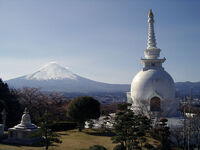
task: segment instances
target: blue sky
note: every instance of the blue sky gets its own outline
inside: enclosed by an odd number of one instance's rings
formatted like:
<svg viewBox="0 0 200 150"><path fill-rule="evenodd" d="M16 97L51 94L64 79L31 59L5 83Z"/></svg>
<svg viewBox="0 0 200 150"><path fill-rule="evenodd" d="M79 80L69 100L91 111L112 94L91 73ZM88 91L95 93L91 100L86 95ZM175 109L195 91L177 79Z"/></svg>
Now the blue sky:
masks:
<svg viewBox="0 0 200 150"><path fill-rule="evenodd" d="M37 71L43 65L49 62L55 61L64 66L68 66L72 72L94 80L111 83L130 83L135 74L141 69L140 58L144 56L144 51L146 47L147 35L148 30L147 17L149 9L153 9L154 14L157 45L161 50L161 57L166 57L167 61L164 64L165 70L171 74L175 81L200 81L200 71L199 67L200 63L200 15L199 11L200 5L200 0L168 0L164 1L156 0L16 0L0 0L0 73L0 77L4 80L10 79Z"/></svg>

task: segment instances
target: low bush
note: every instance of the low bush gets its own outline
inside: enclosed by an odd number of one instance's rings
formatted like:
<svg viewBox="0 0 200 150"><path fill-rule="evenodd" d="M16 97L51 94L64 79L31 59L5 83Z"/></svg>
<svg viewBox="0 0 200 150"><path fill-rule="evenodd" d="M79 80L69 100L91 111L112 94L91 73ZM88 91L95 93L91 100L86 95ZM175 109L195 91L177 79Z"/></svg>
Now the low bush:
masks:
<svg viewBox="0 0 200 150"><path fill-rule="evenodd" d="M143 146L149 150L155 150L154 146L148 143L147 143Z"/></svg>
<svg viewBox="0 0 200 150"><path fill-rule="evenodd" d="M126 148L120 144L121 145L117 145L112 149L115 150L126 150Z"/></svg>

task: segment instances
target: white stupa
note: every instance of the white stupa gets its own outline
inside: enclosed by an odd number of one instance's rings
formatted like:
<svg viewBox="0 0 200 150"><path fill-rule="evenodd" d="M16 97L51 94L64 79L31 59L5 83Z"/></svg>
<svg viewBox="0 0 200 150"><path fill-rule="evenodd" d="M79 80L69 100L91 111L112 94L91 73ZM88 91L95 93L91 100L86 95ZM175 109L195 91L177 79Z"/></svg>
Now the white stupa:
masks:
<svg viewBox="0 0 200 150"><path fill-rule="evenodd" d="M155 114L162 114L162 116L169 116L176 115L177 113L177 109L178 105L176 100L175 99L175 87L174 82L171 76L166 72L162 66L162 63L164 63L166 59L164 58L159 58L160 56L160 51L161 51L156 45L156 40L154 30L154 16L151 9L150 11L148 17L148 18L149 29L148 38L147 48L144 52L145 58L143 59L142 57L141 61L143 68L133 79L131 86L131 92L126 94L128 94L128 102L133 104L132 105L132 109L135 111L139 111L148 115L150 114L148 113Z"/></svg>
<svg viewBox="0 0 200 150"><path fill-rule="evenodd" d="M36 133L39 129L40 128L31 123L31 119L28 110L27 112L27 108L25 108L24 114L22 116L20 124L17 125L12 128L9 128L8 131L8 139L4 140L4 142L17 144L30 145L39 141L42 139L41 136L36 134Z"/></svg>

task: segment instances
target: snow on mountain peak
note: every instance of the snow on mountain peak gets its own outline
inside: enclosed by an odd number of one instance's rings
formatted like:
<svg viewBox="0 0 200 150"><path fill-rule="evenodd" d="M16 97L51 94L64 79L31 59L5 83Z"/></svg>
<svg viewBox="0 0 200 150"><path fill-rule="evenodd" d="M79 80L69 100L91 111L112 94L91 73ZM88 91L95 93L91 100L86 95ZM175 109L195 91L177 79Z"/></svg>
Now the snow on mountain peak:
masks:
<svg viewBox="0 0 200 150"><path fill-rule="evenodd" d="M45 65L38 71L32 74L26 76L25 78L28 80L55 80L70 79L75 80L77 79L77 75L71 72L66 68L60 65L55 62L51 62Z"/></svg>

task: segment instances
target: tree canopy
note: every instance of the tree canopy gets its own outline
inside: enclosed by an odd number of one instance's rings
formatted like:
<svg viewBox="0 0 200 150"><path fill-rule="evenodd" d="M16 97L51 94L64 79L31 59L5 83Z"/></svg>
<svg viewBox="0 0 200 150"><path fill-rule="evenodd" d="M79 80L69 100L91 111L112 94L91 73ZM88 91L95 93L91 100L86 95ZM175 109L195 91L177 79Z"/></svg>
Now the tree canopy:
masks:
<svg viewBox="0 0 200 150"><path fill-rule="evenodd" d="M120 111L116 113L115 121L114 126L114 132L117 134L112 139L114 143L120 143L123 150L124 149L129 150L136 149L140 149L143 145L144 142L146 142L146 138L145 137L147 132L151 127L151 120L147 118L147 117L140 114L134 114L132 110L128 109L129 105L130 104L121 104L119 107Z"/></svg>
<svg viewBox="0 0 200 150"><path fill-rule="evenodd" d="M16 95L18 95L18 100L22 106L27 107L31 116L32 122L37 123L38 123L40 116L41 118L47 109L48 111L48 112L52 114L51 117L54 121L61 121L66 120L66 106L68 102L67 102L65 97L64 95L60 93L48 92L44 92L37 88L24 87L24 88L16 90L15 91Z"/></svg>
<svg viewBox="0 0 200 150"><path fill-rule="evenodd" d="M3 109L7 109L6 106L5 102L4 101L0 99L0 112L4 111L3 110Z"/></svg>
<svg viewBox="0 0 200 150"><path fill-rule="evenodd" d="M51 116L51 114L46 111L43 115L39 120L40 120L40 127L37 133L34 135L32 136L43 136L44 138L45 150L48 150L49 149L49 145L50 146L54 143L62 143L62 141L60 139L60 135L52 131L52 129L50 128L53 123L53 121L49 118L53 118L49 116Z"/></svg>
<svg viewBox="0 0 200 150"><path fill-rule="evenodd" d="M78 123L79 127L79 131L81 131L84 126L84 122L90 119L96 119L100 117L100 103L98 101L91 97L87 96L82 96L75 99L70 102L67 108L67 117L68 117L74 121L76 121Z"/></svg>
<svg viewBox="0 0 200 150"><path fill-rule="evenodd" d="M21 115L23 111L23 110L20 105L18 101L17 100L17 95L16 95L11 91L13 90L10 90L7 84L2 81L2 79L0 79L0 96L1 104L5 105L3 106L6 110L7 114L7 119L6 121L8 126L12 126L16 124L20 119Z"/></svg>

